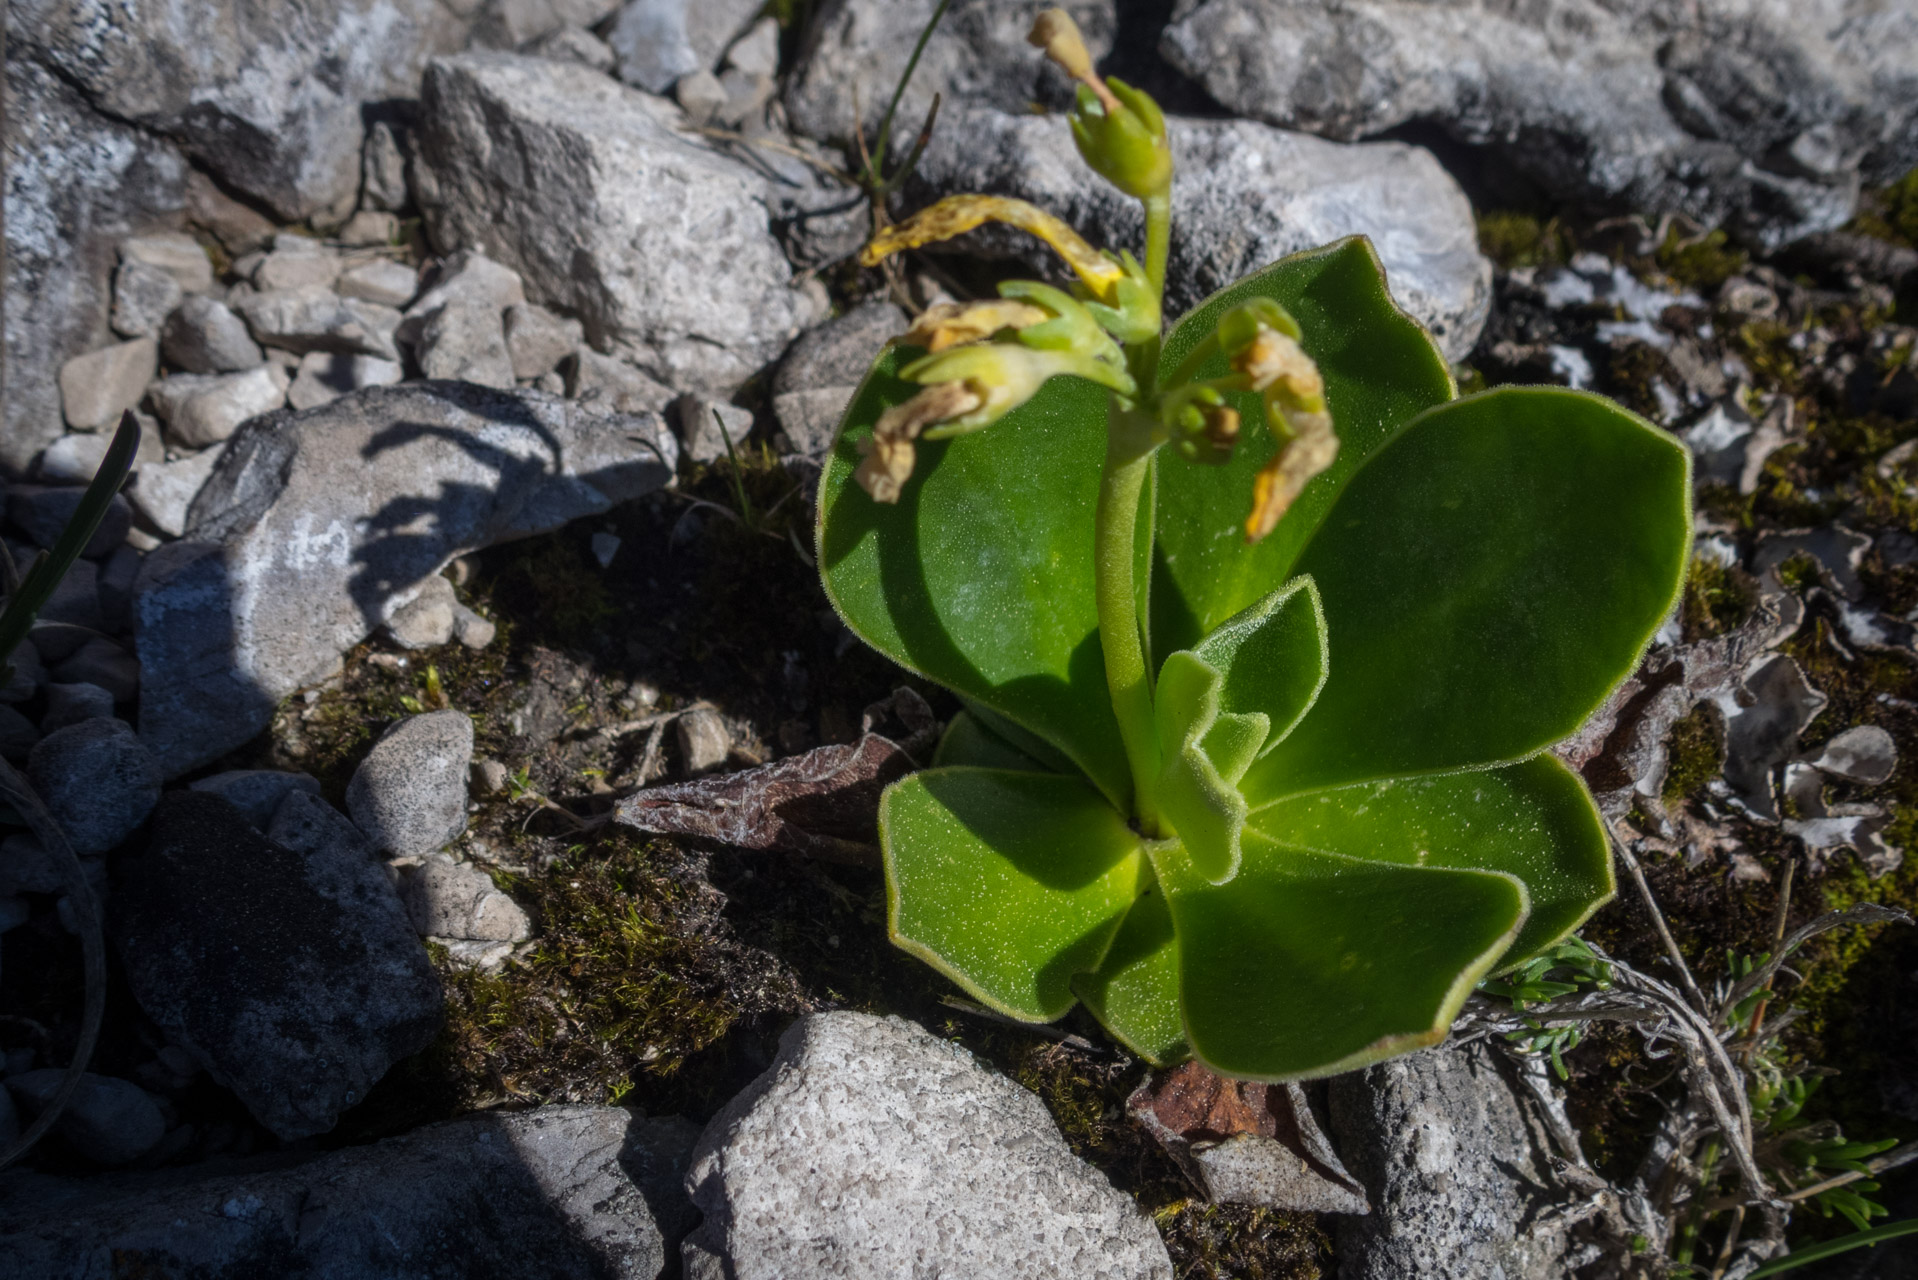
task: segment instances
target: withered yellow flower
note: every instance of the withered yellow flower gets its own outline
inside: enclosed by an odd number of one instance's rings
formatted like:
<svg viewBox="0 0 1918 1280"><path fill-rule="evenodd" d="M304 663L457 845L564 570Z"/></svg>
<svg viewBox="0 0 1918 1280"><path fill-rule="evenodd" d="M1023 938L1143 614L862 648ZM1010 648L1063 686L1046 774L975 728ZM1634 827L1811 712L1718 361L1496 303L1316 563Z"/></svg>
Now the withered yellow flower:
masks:
<svg viewBox="0 0 1918 1280"><path fill-rule="evenodd" d="M902 343L919 346L935 354L953 346L984 340L1005 329L1019 329L1044 322L1051 318L1048 312L1022 301L1003 298L971 303L941 303L928 308L898 340Z"/></svg>
<svg viewBox="0 0 1918 1280"><path fill-rule="evenodd" d="M887 410L877 419L871 436L859 444L862 460L854 474L855 481L878 503L897 503L905 481L911 477L917 453L912 442L928 427L969 413L980 407L984 398L961 381L950 381L930 385L906 401Z"/></svg>
<svg viewBox="0 0 1918 1280"><path fill-rule="evenodd" d="M861 265L872 267L893 253L953 238L990 221L1002 222L1033 234L1054 249L1098 300L1109 305L1116 303L1118 286L1126 275L1121 264L1099 251L1062 220L1028 202L1011 198L981 195L956 195L941 200L912 216L879 232L860 252Z"/></svg>

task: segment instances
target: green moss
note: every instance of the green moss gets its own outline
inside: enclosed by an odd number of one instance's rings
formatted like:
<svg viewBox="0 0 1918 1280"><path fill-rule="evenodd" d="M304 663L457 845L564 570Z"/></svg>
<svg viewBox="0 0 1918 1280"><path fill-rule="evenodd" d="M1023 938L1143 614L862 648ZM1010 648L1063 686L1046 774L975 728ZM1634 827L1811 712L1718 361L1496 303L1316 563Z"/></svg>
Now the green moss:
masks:
<svg viewBox="0 0 1918 1280"><path fill-rule="evenodd" d="M1661 401L1655 388L1656 384L1669 381L1669 366L1664 354L1649 344L1633 342L1613 349L1606 367L1607 390L1616 399L1644 417L1657 420L1662 416Z"/></svg>
<svg viewBox="0 0 1918 1280"><path fill-rule="evenodd" d="M1779 564L1776 571L1780 581L1785 587L1801 595L1820 584L1820 580L1817 562L1808 553L1796 552Z"/></svg>
<svg viewBox="0 0 1918 1280"><path fill-rule="evenodd" d="M1735 567L1725 565L1712 558L1695 556L1689 566L1681 610L1683 636L1687 643L1729 633L1749 617L1755 601L1755 592L1747 576Z"/></svg>
<svg viewBox="0 0 1918 1280"><path fill-rule="evenodd" d="M1727 279L1743 271L1748 262L1748 255L1742 250L1729 246L1726 232L1715 229L1700 237L1684 237L1673 225L1654 254L1659 268L1680 286L1704 292L1715 290Z"/></svg>
<svg viewBox="0 0 1918 1280"><path fill-rule="evenodd" d="M511 559L488 586L506 613L523 620L528 639L561 647L586 645L594 632L617 613L607 585L607 576L591 558L587 537L577 531L568 531L576 536L555 536L542 540L526 554Z"/></svg>
<svg viewBox="0 0 1918 1280"><path fill-rule="evenodd" d="M538 945L525 962L494 975L443 968L449 1011L437 1051L463 1106L503 1102L606 1101L625 1096L649 1078L646 1100L652 1110L663 1094L699 1096L706 1082L691 1079L682 1090L657 1087L726 1035L742 1012L728 984L729 960L723 945L683 922L690 891L657 872L650 847L616 833L591 852L581 850L541 875L505 880L539 921Z"/></svg>
<svg viewBox="0 0 1918 1280"><path fill-rule="evenodd" d="M1667 739L1668 770L1662 794L1667 805L1682 803L1720 774L1724 760L1724 732L1721 717L1709 704L1700 703L1690 714L1673 724Z"/></svg>
<svg viewBox="0 0 1918 1280"><path fill-rule="evenodd" d="M1849 227L1852 231L1918 249L1918 169L1914 169L1886 187L1864 193L1860 201L1860 210Z"/></svg>
<svg viewBox="0 0 1918 1280"><path fill-rule="evenodd" d="M1568 260L1570 247L1568 240L1556 219L1541 223L1539 219L1529 214L1506 211L1492 211L1478 217L1478 235L1482 251L1501 269L1555 265Z"/></svg>
<svg viewBox="0 0 1918 1280"><path fill-rule="evenodd" d="M1183 1280L1312 1280L1329 1273L1331 1242L1314 1216L1239 1205L1210 1205L1191 1199L1179 1199L1162 1206L1152 1214L1172 1254L1175 1274Z"/></svg>

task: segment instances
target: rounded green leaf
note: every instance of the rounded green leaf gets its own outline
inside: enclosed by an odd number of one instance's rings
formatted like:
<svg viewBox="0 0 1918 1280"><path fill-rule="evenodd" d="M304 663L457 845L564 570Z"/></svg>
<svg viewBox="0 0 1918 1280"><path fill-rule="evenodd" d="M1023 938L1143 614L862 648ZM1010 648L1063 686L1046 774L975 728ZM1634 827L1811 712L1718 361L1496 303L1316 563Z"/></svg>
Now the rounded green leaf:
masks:
<svg viewBox="0 0 1918 1280"><path fill-rule="evenodd" d="M1531 912L1498 967L1509 968L1562 940L1615 892L1611 854L1603 821L1580 777L1554 756L1541 755L1518 764L1452 774L1354 784L1282 800L1251 815L1249 828L1280 844L1384 862L1504 872L1518 878L1527 888Z"/></svg>
<svg viewBox="0 0 1918 1280"><path fill-rule="evenodd" d="M1571 734L1631 670L1678 597L1690 540L1690 452L1678 441L1603 397L1554 388L1506 388L1451 402L1418 417L1349 479L1296 566L1313 577L1323 601L1331 657L1328 681L1302 723L1247 774L1243 788L1254 805L1285 795L1362 780L1473 767L1523 758Z"/></svg>
<svg viewBox="0 0 1918 1280"><path fill-rule="evenodd" d="M1289 311L1303 329L1302 347L1318 363L1341 445L1335 465L1308 484L1276 531L1257 545L1246 545L1241 532L1251 505L1253 477L1275 449L1256 394L1228 396L1242 416L1241 436L1233 460L1224 466L1191 466L1170 455L1159 460L1157 542L1151 593L1152 653L1160 657L1198 643L1200 638L1292 577L1298 554L1340 489L1368 455L1417 413L1452 398L1456 391L1447 364L1423 328L1397 308L1387 291L1384 273L1368 240L1356 237L1283 259L1216 294L1180 320L1166 339L1160 366L1162 380L1171 377L1229 309L1257 296L1274 298ZM1200 378L1222 377L1228 370L1222 355L1197 370Z"/></svg>
<svg viewBox="0 0 1918 1280"><path fill-rule="evenodd" d="M1156 884L1146 889L1133 904L1098 970L1076 977L1073 989L1103 1026L1136 1054L1155 1065L1167 1065L1188 1057L1179 989L1178 949L1165 895Z"/></svg>
<svg viewBox="0 0 1918 1280"><path fill-rule="evenodd" d="M901 357L895 348L883 354L850 406L821 484L818 559L826 592L853 632L896 662L979 703L1055 745L1118 805L1130 804L1130 775L1110 701L1098 635L1092 571L1094 512L1106 441L1106 391L1079 378L1053 377L1030 401L983 431L949 440L919 443L916 469L897 504L877 504L852 481L859 447L879 415L920 388L895 376Z"/></svg>
<svg viewBox="0 0 1918 1280"><path fill-rule="evenodd" d="M928 770L902 779L883 793L879 818L887 886L889 930L895 943L947 975L983 1003L1012 1017L1038 1022L1059 1018L1073 1006L1072 978L1099 966L1119 926L1149 877L1138 838L1105 799L1081 778L1058 775L957 767Z"/></svg>
<svg viewBox="0 0 1918 1280"><path fill-rule="evenodd" d="M1184 865L1183 851L1154 849L1152 860L1167 894L1177 937L1182 1003L1188 1041L1194 1054L1221 1074L1252 1080L1296 1080L1331 1075L1442 1040L1465 997L1508 947L1526 917L1526 890L1515 877L1501 873L1370 861L1284 846L1247 831L1240 873L1225 885L1213 886Z"/></svg>
<svg viewBox="0 0 1918 1280"><path fill-rule="evenodd" d="M933 768L961 766L1032 772L1054 772L986 727L979 718L963 709L954 715L941 737L932 761Z"/></svg>

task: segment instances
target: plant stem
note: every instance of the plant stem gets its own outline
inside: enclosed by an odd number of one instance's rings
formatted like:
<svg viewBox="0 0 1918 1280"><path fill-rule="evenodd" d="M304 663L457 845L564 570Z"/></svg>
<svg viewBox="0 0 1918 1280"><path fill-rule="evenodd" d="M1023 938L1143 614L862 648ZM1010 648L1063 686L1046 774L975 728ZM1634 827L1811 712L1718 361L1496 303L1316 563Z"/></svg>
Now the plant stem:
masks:
<svg viewBox="0 0 1918 1280"><path fill-rule="evenodd" d="M1108 688L1134 784L1133 810L1145 835L1162 835L1155 791L1160 762L1151 688L1138 617L1134 564L1139 511L1155 445L1151 416L1120 406L1115 399L1110 403L1108 443L1095 516L1095 595Z"/></svg>
<svg viewBox="0 0 1918 1280"><path fill-rule="evenodd" d="M1155 296L1163 297L1171 228L1171 209L1170 196L1168 192L1143 200L1146 225L1146 270L1149 283Z"/></svg>

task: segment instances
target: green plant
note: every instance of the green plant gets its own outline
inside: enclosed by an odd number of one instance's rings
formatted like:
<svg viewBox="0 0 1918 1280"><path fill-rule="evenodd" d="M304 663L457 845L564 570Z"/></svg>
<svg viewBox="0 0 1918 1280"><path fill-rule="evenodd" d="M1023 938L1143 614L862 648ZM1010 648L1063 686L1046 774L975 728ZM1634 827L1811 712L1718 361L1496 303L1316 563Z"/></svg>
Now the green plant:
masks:
<svg viewBox="0 0 1918 1280"><path fill-rule="evenodd" d="M1116 1037L1155 1063L1195 1055L1226 1075L1273 1080L1325 1075L1439 1040L1475 982L1556 945L1614 890L1604 826L1579 778L1542 750L1575 729L1631 668L1678 596L1689 542L1689 454L1671 438L1605 399L1559 389L1503 389L1461 399L1431 338L1393 305L1371 246L1357 238L1283 260L1226 289L1162 332L1172 161L1159 108L1144 93L1096 76L1067 18L1042 14L1033 40L1082 85L1069 124L1086 163L1144 206L1145 259L1099 252L1057 219L1019 200L952 197L877 235L865 261L1001 220L1046 239L1077 276L1076 293L1016 280L996 300L934 308L878 360L849 409L821 486L818 558L828 596L857 635L964 701L931 768L894 784L880 805L891 936L1000 1013L1047 1022L1082 999Z"/></svg>

